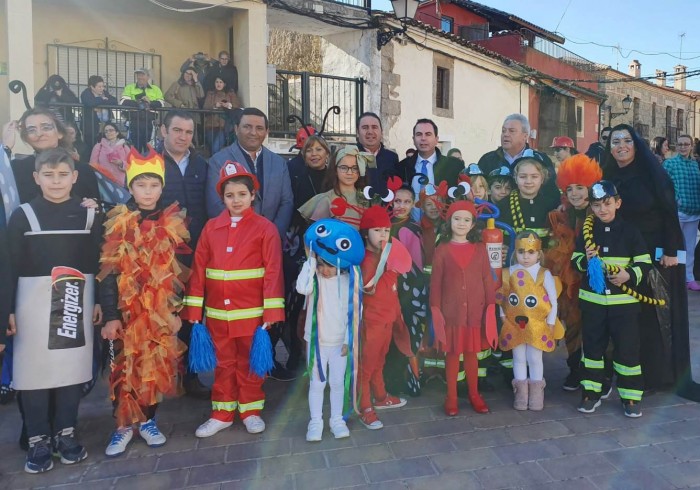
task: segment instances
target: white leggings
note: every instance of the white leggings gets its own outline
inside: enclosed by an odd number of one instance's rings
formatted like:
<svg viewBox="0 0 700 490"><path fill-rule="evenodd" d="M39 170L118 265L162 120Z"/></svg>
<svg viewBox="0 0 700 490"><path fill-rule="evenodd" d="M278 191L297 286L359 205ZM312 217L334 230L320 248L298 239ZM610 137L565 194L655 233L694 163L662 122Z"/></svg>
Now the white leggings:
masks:
<svg viewBox="0 0 700 490"><path fill-rule="evenodd" d="M344 391L344 379L346 367L347 356L341 356L342 345L336 346L320 346L320 352L321 364L324 376L330 385L330 399L331 415L330 419L331 423L338 420L342 419ZM316 358L310 379L309 393L308 397L310 416L312 420L322 420L323 412L323 401L326 382L321 382L318 369ZM309 349L312 348L309 342L307 350L307 362L309 358Z"/></svg>
<svg viewBox="0 0 700 490"><path fill-rule="evenodd" d="M543 351L528 344L520 344L512 350L513 356L513 372L515 380L524 380L528 378L528 367L530 374L530 379L534 381L539 381L543 379L543 362L542 357Z"/></svg>

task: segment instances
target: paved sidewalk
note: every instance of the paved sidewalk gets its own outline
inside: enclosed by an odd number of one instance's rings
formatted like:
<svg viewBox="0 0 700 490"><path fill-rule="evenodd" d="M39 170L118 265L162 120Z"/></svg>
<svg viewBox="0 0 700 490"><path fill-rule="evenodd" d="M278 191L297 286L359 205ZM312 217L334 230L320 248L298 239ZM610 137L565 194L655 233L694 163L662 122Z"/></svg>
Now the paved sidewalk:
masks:
<svg viewBox="0 0 700 490"><path fill-rule="evenodd" d="M96 489L172 489L190 487L205 489L274 489L305 490L354 487L391 489L495 489L499 488L566 489L664 489L700 487L700 406L669 394L656 394L643 401L644 417L635 420L624 417L616 393L592 415L583 415L575 410L580 393L567 393L559 389L566 372L562 348L544 358L547 378L546 407L543 412L514 412L511 395L499 378L492 379L499 389L485 397L493 413L476 415L465 400L460 400L460 416L447 419L442 410L444 387L438 382L429 384L422 397L410 399L406 408L380 413L385 429L369 432L356 419L350 420L351 438L335 441L326 430L322 443L307 443L304 439L308 415L305 378L291 384L268 380L265 387L268 397L264 417L269 427L262 435L249 435L238 420L233 427L209 439L195 439L193 430L208 417L208 403L184 398L167 400L159 409L159 426L169 438L164 448L150 449L136 436L125 456L108 460L103 451L113 425L105 382L100 383L81 405L79 433L90 454L87 460L71 467L58 464L47 474L31 475L23 473L24 455L16 444L20 420L15 403L0 408L0 488L15 489L33 487ZM691 335L696 379L700 378L700 293L691 294Z"/></svg>

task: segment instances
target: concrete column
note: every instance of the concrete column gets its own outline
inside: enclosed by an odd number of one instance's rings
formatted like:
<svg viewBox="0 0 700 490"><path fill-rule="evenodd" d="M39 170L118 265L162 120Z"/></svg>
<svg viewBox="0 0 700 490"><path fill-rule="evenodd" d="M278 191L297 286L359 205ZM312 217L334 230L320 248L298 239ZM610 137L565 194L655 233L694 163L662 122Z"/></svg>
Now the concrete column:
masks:
<svg viewBox="0 0 700 490"><path fill-rule="evenodd" d="M267 113L268 94L267 77L267 6L263 3L244 1L236 3L236 11L232 17L232 25L234 33L234 59L239 75L239 94L245 107L256 107Z"/></svg>
<svg viewBox="0 0 700 490"><path fill-rule="evenodd" d="M30 101L32 101L35 93L34 76L34 51L32 17L32 0L5 0L5 28L6 36L5 43L7 47L8 72L7 81L20 80L25 83ZM18 119L26 109L21 95L11 94L5 85L0 93L7 93L9 98L8 104L9 114L12 119Z"/></svg>

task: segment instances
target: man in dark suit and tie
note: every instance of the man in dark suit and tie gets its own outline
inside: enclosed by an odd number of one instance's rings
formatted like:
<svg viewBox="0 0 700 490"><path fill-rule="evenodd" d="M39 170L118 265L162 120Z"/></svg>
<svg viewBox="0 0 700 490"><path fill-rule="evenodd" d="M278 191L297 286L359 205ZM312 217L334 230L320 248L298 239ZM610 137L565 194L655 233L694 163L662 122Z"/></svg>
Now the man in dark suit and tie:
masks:
<svg viewBox="0 0 700 490"><path fill-rule="evenodd" d="M368 168L365 175L368 179L368 184L382 192L386 187L386 182L389 176L393 174L395 168L399 161L398 155L394 152L384 147L383 142L383 130L381 121L378 115L372 112L365 112L358 117L357 124L357 145L359 150L375 154L376 168Z"/></svg>

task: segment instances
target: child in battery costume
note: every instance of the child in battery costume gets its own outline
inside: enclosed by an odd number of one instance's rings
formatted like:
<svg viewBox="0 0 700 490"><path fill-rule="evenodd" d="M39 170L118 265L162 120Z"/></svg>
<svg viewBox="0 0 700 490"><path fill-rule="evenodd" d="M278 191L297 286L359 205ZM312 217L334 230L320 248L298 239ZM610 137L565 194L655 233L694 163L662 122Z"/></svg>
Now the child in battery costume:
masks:
<svg viewBox="0 0 700 490"><path fill-rule="evenodd" d="M105 226L105 242L102 249L100 279L100 296L106 322L102 330L102 337L109 340L111 365L110 387L117 427L105 451L106 455L112 457L123 454L133 436L132 424L139 423L138 432L150 448L165 445L166 438L157 427L155 417L157 406L164 396L177 394L178 363L186 347L176 335L182 323L177 314L182 306L181 296L189 272L178 261L175 253L191 253L185 243L189 238L184 211L175 203L165 208L159 205L164 183L165 167L162 157L149 147L150 153L143 158L133 148L127 159L126 184L133 198L125 205L119 205L110 211Z"/></svg>
<svg viewBox="0 0 700 490"><path fill-rule="evenodd" d="M306 297L307 308L304 335L308 348L307 357L310 382L308 395L310 415L306 438L310 442L322 440L324 424L322 410L326 379L330 385L331 416L329 422L330 430L336 439L350 437L343 415L348 415L355 406L355 388L357 364L359 325L361 317L362 279L359 266L365 254L363 242L359 234L352 226L334 219L323 219L311 225L304 235L308 258L304 264L296 282L297 291Z"/></svg>
<svg viewBox="0 0 700 490"><path fill-rule="evenodd" d="M364 287L362 325L360 335L361 340L360 379L360 422L370 430L380 429L384 426L377 416L375 410L399 408L406 404L406 400L387 393L383 377L385 359L392 337L401 353L408 357L412 356L407 329L402 318L397 288L397 275L407 273L411 267L411 257L403 245L390 237L391 222L389 214L385 208L375 205L367 209L362 216L360 227L365 243L365 256L361 265Z"/></svg>
<svg viewBox="0 0 700 490"><path fill-rule="evenodd" d="M495 291L493 277L484 245L479 243L480 235L474 228L477 213L474 204L467 200L458 200L451 204L447 211L446 220L449 226L445 239L436 249L433 265L430 292L430 303L436 339L442 350L446 351L446 369L447 391L444 408L448 416L458 415L457 384L460 358L462 354L469 392L470 403L477 413L488 413L488 408L478 391L478 372L477 353L489 347L488 336L495 340L495 323L491 324L492 332L485 331L488 305L495 305Z"/></svg>
<svg viewBox="0 0 700 490"><path fill-rule="evenodd" d="M549 213L549 220L552 232L550 247L545 254L545 266L556 276L561 279L563 292L558 299L558 315L565 327L565 341L568 355L567 362L569 373L562 388L567 391L574 391L580 388L581 372L581 315L578 298L581 275L571 264L571 256L575 248L575 239L581 232L581 228L589 211L588 188L602 178L602 171L596 161L583 154L577 154L563 161L559 168L555 182L563 194L563 210L554 210Z"/></svg>
<svg viewBox="0 0 700 490"><path fill-rule="evenodd" d="M196 430L196 437L209 437L232 425L237 409L248 432L259 433L265 431L265 424L260 415L265 399L262 387L264 379L250 371L250 356L253 337L257 327L269 328L273 324L284 320L284 295L281 242L276 227L267 219L255 213L251 206L259 188L258 179L238 163L229 161L222 167L217 190L227 208L217 217L209 220L202 233L195 254L192 274L184 301L186 307L181 314L182 318L198 323L204 316L215 347L217 362L212 389L212 411L209 419Z"/></svg>
<svg viewBox="0 0 700 490"><path fill-rule="evenodd" d="M516 235L513 264L508 270L503 272L502 287L497 297L501 303L501 319L503 323L499 343L501 351L513 351L513 380L514 402L513 407L517 410L528 410L541 411L544 407L544 390L546 383L543 377L542 352L551 352L556 348L556 340L563 338L564 334L563 326L557 317L557 298L561 290L561 283L545 268L541 265L543 261L542 242L533 230L524 230Z"/></svg>
<svg viewBox="0 0 700 490"><path fill-rule="evenodd" d="M603 180L596 183L589 189L589 199L593 215L586 218L581 235L577 238L575 251L572 256L572 264L581 272L586 272L588 277L581 282L579 296L583 322L583 394L578 410L584 413L593 413L600 404L604 379L604 354L611 338L613 343L613 364L617 377L617 386L626 416L636 418L642 415L640 404L643 392L642 369L640 363L640 336L638 318L641 301L654 304L655 300L640 295L630 289L638 287L653 265L640 231L616 215L622 203L616 188L611 182Z"/></svg>
<svg viewBox="0 0 700 490"><path fill-rule="evenodd" d="M14 334L13 385L21 393L29 444L25 471L32 473L48 471L53 467L52 452L56 452L64 464L77 463L87 457L87 450L76 441L75 431L82 384L92 379L93 343L93 324L101 322L101 308L95 304L96 294L93 274L97 273L102 224L96 218L94 209L87 209L69 195L77 177L72 157L64 149L52 149L41 153L36 159L34 177L41 190L41 195L24 204L12 214L8 228L15 297L9 331ZM50 416L49 399L54 394L55 410Z"/></svg>

